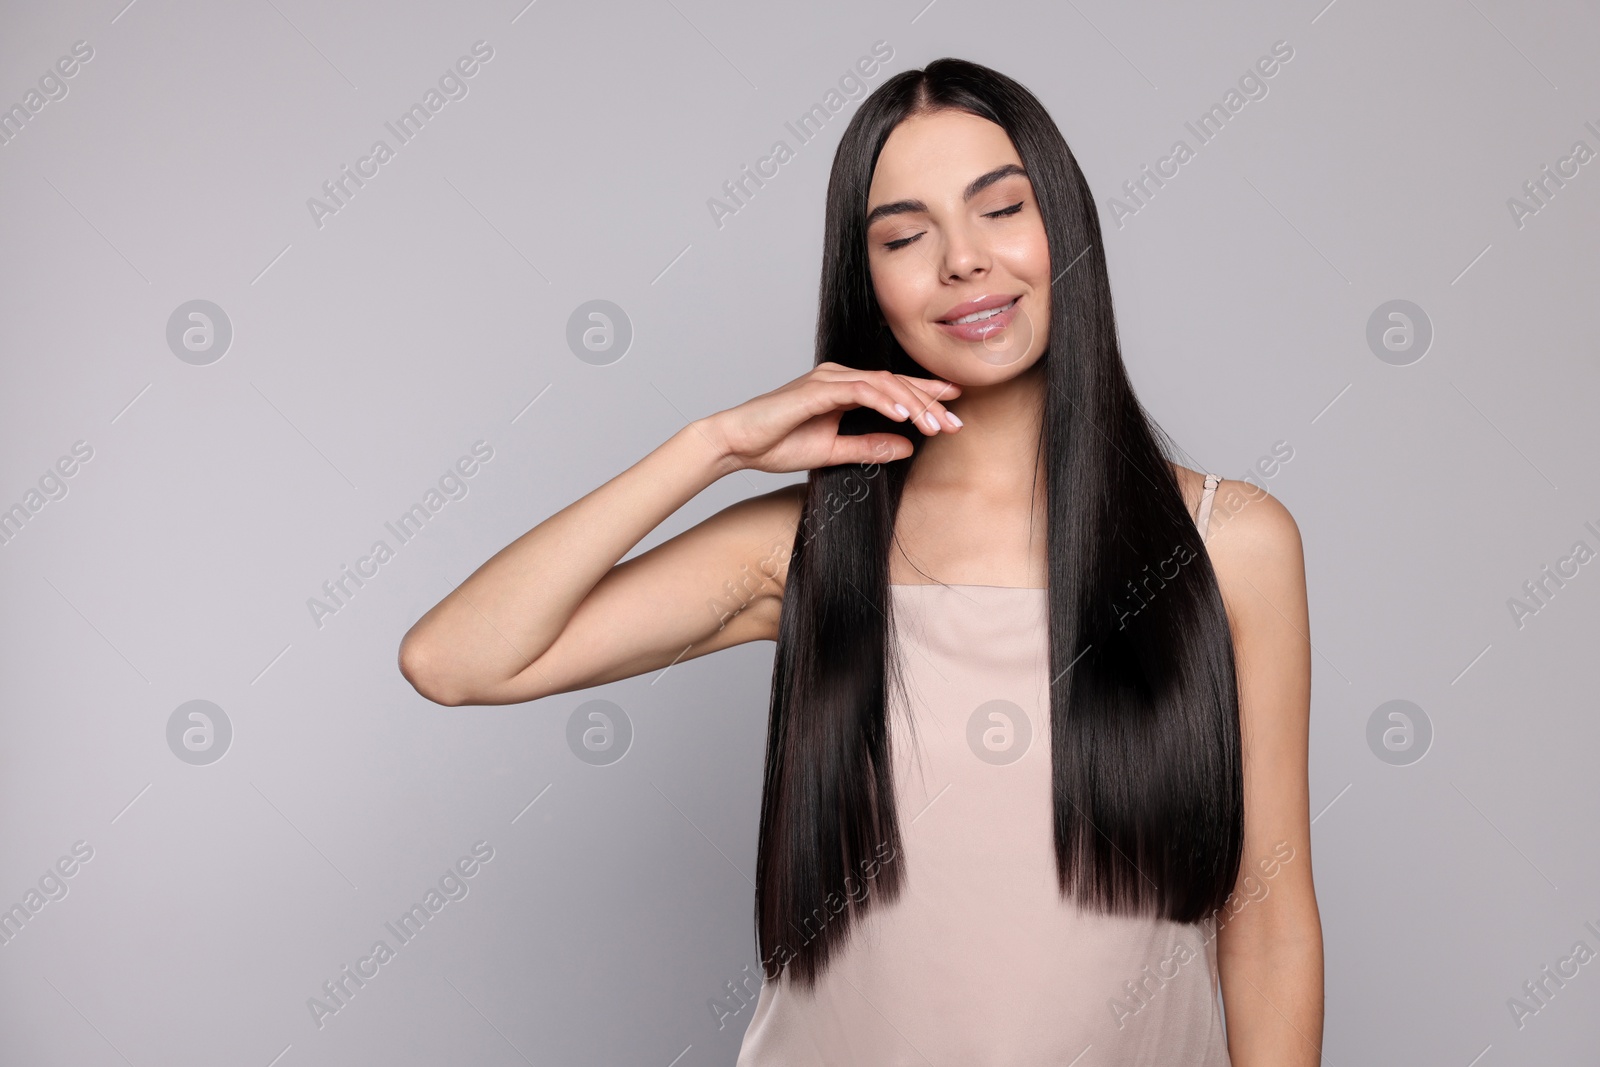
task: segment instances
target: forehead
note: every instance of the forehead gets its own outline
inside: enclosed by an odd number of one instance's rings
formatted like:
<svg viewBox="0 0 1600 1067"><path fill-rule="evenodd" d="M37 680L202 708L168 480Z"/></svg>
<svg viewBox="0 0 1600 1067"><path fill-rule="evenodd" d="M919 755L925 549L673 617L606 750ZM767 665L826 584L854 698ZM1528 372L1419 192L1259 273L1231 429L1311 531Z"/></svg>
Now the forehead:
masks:
<svg viewBox="0 0 1600 1067"><path fill-rule="evenodd" d="M888 137L876 163L868 198L870 204L905 198L959 200L962 191L972 179L1006 163L1022 163L1006 131L995 123L965 111L941 111L909 117L897 126Z"/></svg>

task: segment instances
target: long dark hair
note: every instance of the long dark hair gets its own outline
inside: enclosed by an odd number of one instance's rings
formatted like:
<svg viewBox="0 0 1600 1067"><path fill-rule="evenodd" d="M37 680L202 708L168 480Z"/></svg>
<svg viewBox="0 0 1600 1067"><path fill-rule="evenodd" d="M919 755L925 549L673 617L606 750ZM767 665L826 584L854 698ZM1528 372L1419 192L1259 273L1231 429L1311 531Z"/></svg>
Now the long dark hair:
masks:
<svg viewBox="0 0 1600 1067"><path fill-rule="evenodd" d="M1029 176L1047 235L1053 283L1038 455L1046 470L1050 735L1054 797L1054 840L1059 891L1094 911L1197 923L1224 905L1237 877L1243 837L1241 750L1232 638L1215 576L1169 461L1171 443L1134 396L1117 340L1105 254L1094 199L1070 149L1042 104L1018 82L977 64L947 57L892 77L863 101L837 148L828 188L815 360L929 378L884 325L870 281L865 224L867 192L880 151L893 128L913 114L954 108L988 119L1006 130ZM756 937L769 979L786 972L806 986L814 984L851 925L874 900L892 901L905 883L889 748L888 687L902 678L891 636L889 552L902 491L923 439L912 432L913 455L881 466L839 465L810 470L803 518L792 547L775 656L756 876ZM909 432L873 410L846 411L840 432Z"/></svg>

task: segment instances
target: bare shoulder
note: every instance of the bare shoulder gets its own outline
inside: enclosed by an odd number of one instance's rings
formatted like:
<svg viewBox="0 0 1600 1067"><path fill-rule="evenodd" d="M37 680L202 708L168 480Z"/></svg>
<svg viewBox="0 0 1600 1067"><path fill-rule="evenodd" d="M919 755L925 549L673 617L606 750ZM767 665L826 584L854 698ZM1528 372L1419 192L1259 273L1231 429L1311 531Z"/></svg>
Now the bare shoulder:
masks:
<svg viewBox="0 0 1600 1067"><path fill-rule="evenodd" d="M1298 585L1303 592L1303 549L1298 525L1286 505L1265 490L1248 481L1220 479L1213 495L1212 508L1207 522L1205 544L1224 594L1244 584L1240 578L1247 578L1264 592L1269 584L1281 595ZM1171 465L1191 517L1197 519L1207 474L1175 463Z"/></svg>
<svg viewBox="0 0 1600 1067"><path fill-rule="evenodd" d="M1207 543L1214 556L1222 548L1235 558L1300 552L1300 538L1298 526L1287 508L1267 491L1247 481L1220 479L1214 493L1212 509L1207 526ZM1207 474L1172 462L1171 467L1177 479L1190 516L1197 519ZM1224 530L1230 531L1225 541L1221 538Z"/></svg>
<svg viewBox="0 0 1600 1067"><path fill-rule="evenodd" d="M1222 593L1232 606L1249 615L1252 605L1296 619L1305 617L1306 591L1303 544L1298 524L1286 506L1276 497L1247 481L1221 480L1215 494L1206 544Z"/></svg>
<svg viewBox="0 0 1600 1067"><path fill-rule="evenodd" d="M1216 488L1208 528L1208 545L1213 554L1226 553L1231 559L1263 562L1300 554L1302 547L1298 524L1286 506L1276 497L1250 482L1222 479Z"/></svg>

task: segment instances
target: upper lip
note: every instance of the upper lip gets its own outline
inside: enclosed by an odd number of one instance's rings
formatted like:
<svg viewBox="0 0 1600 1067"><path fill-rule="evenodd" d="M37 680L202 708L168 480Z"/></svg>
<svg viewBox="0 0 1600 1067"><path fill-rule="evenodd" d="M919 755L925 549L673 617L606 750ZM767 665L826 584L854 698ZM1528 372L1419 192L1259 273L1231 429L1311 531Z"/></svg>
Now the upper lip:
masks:
<svg viewBox="0 0 1600 1067"><path fill-rule="evenodd" d="M981 311L1003 306L1021 297L1017 295L1002 295L984 296L955 306L949 309L938 321L947 322Z"/></svg>

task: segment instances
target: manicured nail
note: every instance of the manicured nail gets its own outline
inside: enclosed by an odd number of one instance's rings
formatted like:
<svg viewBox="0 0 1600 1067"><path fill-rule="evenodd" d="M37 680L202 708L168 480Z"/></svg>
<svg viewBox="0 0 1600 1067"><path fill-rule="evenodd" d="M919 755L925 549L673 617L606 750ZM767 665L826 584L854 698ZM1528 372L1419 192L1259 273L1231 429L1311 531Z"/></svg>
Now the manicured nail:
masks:
<svg viewBox="0 0 1600 1067"><path fill-rule="evenodd" d="M962 422L954 413L947 410L945 413L947 419L953 426L960 427L964 425Z"/></svg>
<svg viewBox="0 0 1600 1067"><path fill-rule="evenodd" d="M896 403L894 406L895 410L903 417L909 418L910 414L909 409L902 404Z"/></svg>
<svg viewBox="0 0 1600 1067"><path fill-rule="evenodd" d="M925 416L926 423L931 431L936 432L939 430L939 425L935 416L931 413L927 413Z"/></svg>

